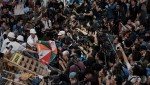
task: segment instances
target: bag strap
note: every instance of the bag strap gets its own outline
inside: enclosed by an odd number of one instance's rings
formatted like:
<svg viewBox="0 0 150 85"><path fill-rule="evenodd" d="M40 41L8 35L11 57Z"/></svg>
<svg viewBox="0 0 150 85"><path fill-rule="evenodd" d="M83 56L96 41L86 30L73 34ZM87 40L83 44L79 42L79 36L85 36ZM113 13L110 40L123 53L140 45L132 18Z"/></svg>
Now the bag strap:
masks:
<svg viewBox="0 0 150 85"><path fill-rule="evenodd" d="M48 27L50 28L49 24L49 20L47 20Z"/></svg>

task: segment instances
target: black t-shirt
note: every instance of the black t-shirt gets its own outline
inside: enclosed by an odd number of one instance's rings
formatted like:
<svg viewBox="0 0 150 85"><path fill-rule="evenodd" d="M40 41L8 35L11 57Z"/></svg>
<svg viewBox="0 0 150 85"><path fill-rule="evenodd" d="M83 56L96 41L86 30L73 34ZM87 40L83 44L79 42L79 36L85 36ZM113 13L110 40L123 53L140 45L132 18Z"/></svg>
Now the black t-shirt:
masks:
<svg viewBox="0 0 150 85"><path fill-rule="evenodd" d="M83 6L82 12L85 13L90 13L92 11L93 12L90 5L86 5L88 6ZM93 16L85 16L85 18L84 16L85 20L92 20L93 18Z"/></svg>
<svg viewBox="0 0 150 85"><path fill-rule="evenodd" d="M97 11L95 7L92 11L93 12L93 16L97 17L96 18L96 20L100 20L101 18L102 11L101 13L101 11Z"/></svg>
<svg viewBox="0 0 150 85"><path fill-rule="evenodd" d="M133 7L132 8L132 4L129 8L130 13L130 17L133 22L135 20L137 15L139 12L139 8L137 6Z"/></svg>

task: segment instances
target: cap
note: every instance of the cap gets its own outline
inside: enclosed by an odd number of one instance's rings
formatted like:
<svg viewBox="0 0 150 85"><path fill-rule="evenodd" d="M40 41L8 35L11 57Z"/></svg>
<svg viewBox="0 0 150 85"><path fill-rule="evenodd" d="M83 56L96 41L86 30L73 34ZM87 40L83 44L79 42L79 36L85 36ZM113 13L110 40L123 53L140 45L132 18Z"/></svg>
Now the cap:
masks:
<svg viewBox="0 0 150 85"><path fill-rule="evenodd" d="M17 40L22 41L24 41L24 37L20 35L17 37Z"/></svg>
<svg viewBox="0 0 150 85"><path fill-rule="evenodd" d="M9 32L8 35L8 37L13 38L15 38L15 34L13 32Z"/></svg>
<svg viewBox="0 0 150 85"><path fill-rule="evenodd" d="M65 33L65 31L59 31L58 35L64 35Z"/></svg>
<svg viewBox="0 0 150 85"><path fill-rule="evenodd" d="M69 78L75 78L76 76L76 72L72 72L69 74Z"/></svg>
<svg viewBox="0 0 150 85"><path fill-rule="evenodd" d="M35 29L30 29L30 33L36 34L36 33Z"/></svg>

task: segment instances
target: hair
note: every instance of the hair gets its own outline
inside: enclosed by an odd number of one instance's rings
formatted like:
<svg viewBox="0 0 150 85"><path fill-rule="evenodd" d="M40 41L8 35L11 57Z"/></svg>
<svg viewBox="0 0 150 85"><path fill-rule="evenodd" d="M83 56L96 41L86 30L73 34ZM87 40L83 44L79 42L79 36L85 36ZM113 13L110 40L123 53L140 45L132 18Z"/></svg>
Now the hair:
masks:
<svg viewBox="0 0 150 85"><path fill-rule="evenodd" d="M100 60L105 61L104 54L103 52L99 51L96 56L100 59Z"/></svg>
<svg viewBox="0 0 150 85"><path fill-rule="evenodd" d="M18 17L17 21L19 22L24 19L22 17Z"/></svg>
<svg viewBox="0 0 150 85"><path fill-rule="evenodd" d="M133 43L132 40L128 39L127 38L124 42L126 47L130 47Z"/></svg>
<svg viewBox="0 0 150 85"><path fill-rule="evenodd" d="M60 74L59 77L61 81L66 81L64 82L70 83L69 78L66 74Z"/></svg>
<svg viewBox="0 0 150 85"><path fill-rule="evenodd" d="M1 26L3 23L7 23L5 21L1 21L0 24Z"/></svg>

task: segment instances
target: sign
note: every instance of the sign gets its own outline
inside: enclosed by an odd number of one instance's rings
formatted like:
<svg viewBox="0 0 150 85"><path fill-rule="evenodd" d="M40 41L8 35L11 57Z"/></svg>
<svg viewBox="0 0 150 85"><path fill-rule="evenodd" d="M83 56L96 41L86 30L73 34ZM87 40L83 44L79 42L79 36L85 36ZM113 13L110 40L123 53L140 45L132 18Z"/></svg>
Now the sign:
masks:
<svg viewBox="0 0 150 85"><path fill-rule="evenodd" d="M11 61L17 64L19 64L21 61L23 57L24 56L18 53L15 53L12 57Z"/></svg>

